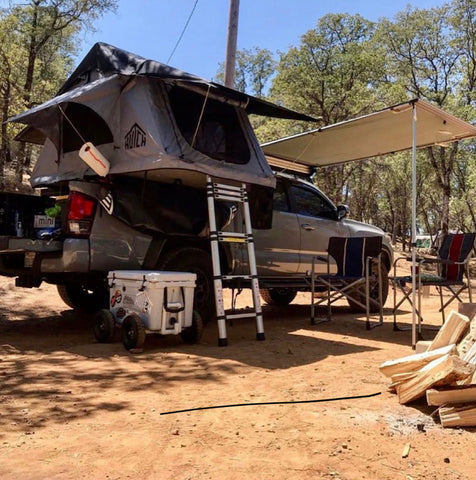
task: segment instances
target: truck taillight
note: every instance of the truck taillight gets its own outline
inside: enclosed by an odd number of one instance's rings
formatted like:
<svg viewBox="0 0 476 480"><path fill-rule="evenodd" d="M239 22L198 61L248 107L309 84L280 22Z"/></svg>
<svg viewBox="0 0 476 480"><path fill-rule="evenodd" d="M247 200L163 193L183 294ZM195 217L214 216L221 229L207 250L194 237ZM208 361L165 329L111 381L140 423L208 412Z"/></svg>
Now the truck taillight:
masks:
<svg viewBox="0 0 476 480"><path fill-rule="evenodd" d="M70 234L77 236L87 236L90 234L96 209L96 201L95 199L77 191L72 191L69 196L68 223L68 230Z"/></svg>

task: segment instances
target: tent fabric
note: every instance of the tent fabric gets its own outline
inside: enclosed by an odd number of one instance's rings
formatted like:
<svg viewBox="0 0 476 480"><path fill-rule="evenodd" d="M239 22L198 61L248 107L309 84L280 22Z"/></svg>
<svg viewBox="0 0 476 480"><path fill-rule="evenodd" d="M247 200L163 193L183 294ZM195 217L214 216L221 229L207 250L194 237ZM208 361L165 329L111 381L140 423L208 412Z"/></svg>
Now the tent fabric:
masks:
<svg viewBox="0 0 476 480"><path fill-rule="evenodd" d="M299 120L313 120L312 118L205 80L160 63L140 57L107 44L99 43L93 47L54 98L9 120L27 125L16 139L45 145L30 180L33 187L50 185L57 182L82 179L95 174L79 159L77 148L90 140L111 163L110 174L135 174L152 171L157 179L164 170L198 173L259 186L274 188L275 179L255 136L248 117L249 113ZM196 99L185 106L195 106L193 111L172 100L176 91L184 97ZM179 118L180 110L193 116L193 122Z"/></svg>
<svg viewBox="0 0 476 480"><path fill-rule="evenodd" d="M313 167L334 165L402 151L412 148L412 126L413 104L416 108L417 122L417 147L440 145L445 146L449 143L462 139L476 136L476 128L468 123L461 120L421 99L415 99L362 117L313 130L305 133L263 144L262 148L269 160L279 159Z"/></svg>
<svg viewBox="0 0 476 480"><path fill-rule="evenodd" d="M241 109L224 104L225 111L231 107L235 113L235 123L228 128L234 136L236 128L242 131L242 141L247 143L248 156L243 164L232 163L232 159L218 160L192 147L178 127L169 103L168 88L173 88L163 81L147 77L125 77L121 75L115 75L106 79L99 79L90 84L68 92L46 103L44 109L35 108L23 115L21 119L44 133L47 138L44 149L34 168L30 181L33 186L47 185L64 180L80 179L93 174L79 157L77 151L67 152L63 147L64 139L60 134L68 122L55 106L59 105L66 114L71 100L92 110L91 118L96 114L100 115L111 131L114 142L98 146L99 150L111 162L110 174L124 174L168 169L203 173L219 178L234 180L273 188L275 180L256 139L246 113Z"/></svg>
<svg viewBox="0 0 476 480"><path fill-rule="evenodd" d="M99 42L95 44L61 88L58 94L62 94L80 85L102 78L116 74L128 76L145 76L178 81L185 85L194 86L201 89L204 93L210 89L216 95L227 101L233 101L242 106L247 113L289 119L308 121L317 121L313 117L299 113L226 87L153 60L149 60L111 45Z"/></svg>
<svg viewBox="0 0 476 480"><path fill-rule="evenodd" d="M28 125L18 136L17 140L43 144L44 148L30 178L33 187L44 186L63 181L77 180L96 175L79 159L77 149L90 140L111 163L110 174L131 174L142 172L168 170L194 172L265 187L274 188L275 179L255 136L248 117L250 113L289 119L311 121L316 119L228 88L155 61L147 59L103 43L97 43L90 51L62 87L56 97L8 120ZM176 115L171 96L174 89L197 99L194 120L197 131L185 132Z"/></svg>

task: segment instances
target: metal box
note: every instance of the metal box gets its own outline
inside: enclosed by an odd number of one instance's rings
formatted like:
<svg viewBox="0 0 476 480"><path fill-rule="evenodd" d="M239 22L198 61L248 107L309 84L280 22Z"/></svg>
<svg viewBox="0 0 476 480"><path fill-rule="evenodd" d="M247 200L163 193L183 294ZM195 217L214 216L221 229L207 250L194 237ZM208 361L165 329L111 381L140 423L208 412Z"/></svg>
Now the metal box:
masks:
<svg viewBox="0 0 476 480"><path fill-rule="evenodd" d="M181 333L182 329L192 326L193 315L193 297L197 274L184 272L146 271L133 271L117 270L109 272L108 277L110 296L110 310L117 324L121 324L123 319L131 313L137 314L145 326L146 330L164 335Z"/></svg>

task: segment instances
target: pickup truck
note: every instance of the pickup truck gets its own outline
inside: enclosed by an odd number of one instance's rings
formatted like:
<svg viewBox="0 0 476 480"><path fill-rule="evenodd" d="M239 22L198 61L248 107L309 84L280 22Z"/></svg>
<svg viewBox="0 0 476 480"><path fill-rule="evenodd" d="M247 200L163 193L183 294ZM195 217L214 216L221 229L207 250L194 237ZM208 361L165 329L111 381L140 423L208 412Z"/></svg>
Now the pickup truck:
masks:
<svg viewBox="0 0 476 480"><path fill-rule="evenodd" d="M0 223L0 275L14 276L19 287L37 287L43 282L56 284L61 297L70 307L95 310L108 304L107 273L112 270L161 270L193 272L198 276L193 305L204 321L214 316L213 279L208 230L208 215L205 185L207 176L226 182L247 184L251 208L251 222L255 232L255 250L262 297L266 302L283 305L292 301L297 291L309 289L308 272L313 254L326 251L329 236L384 235L380 229L346 219L345 207L335 207L312 183L284 174L274 175L251 125L249 115L313 122L317 119L229 88L103 43L96 43L53 98L10 119L26 126L15 139L43 146L30 178L31 186L44 189L39 197L1 196L4 223ZM233 276L249 273L246 253L236 244L220 244L221 273ZM231 204L217 211L217 228L239 231L242 220ZM385 298L388 290L387 273L392 261L392 248L386 239L384 245L383 289ZM233 284L228 280L224 287L245 286Z"/></svg>
<svg viewBox="0 0 476 480"><path fill-rule="evenodd" d="M71 181L57 188L50 187L46 195L36 196L1 194L0 215L0 275L16 277L16 285L22 287L38 287L43 282L55 284L63 301L72 308L92 311L108 306L107 272L113 270L151 269L192 272L197 274L194 303L205 322L214 316L213 279L207 224L206 196L203 190L182 186L180 182L158 183L117 175L106 181ZM262 299L269 304L285 305L291 302L299 291L309 290L309 271L313 254L326 251L329 236L383 236L383 295L386 300L388 288L388 273L393 257L392 247L383 231L373 226L348 219L345 206L336 207L314 184L293 175L277 173L277 185L273 195L272 229L254 229L255 250ZM220 244L222 274L238 274L246 272L247 257L237 245ZM222 225L231 219L223 211ZM55 215L54 220L45 218L45 212ZM351 307L357 311L359 306L350 302Z"/></svg>

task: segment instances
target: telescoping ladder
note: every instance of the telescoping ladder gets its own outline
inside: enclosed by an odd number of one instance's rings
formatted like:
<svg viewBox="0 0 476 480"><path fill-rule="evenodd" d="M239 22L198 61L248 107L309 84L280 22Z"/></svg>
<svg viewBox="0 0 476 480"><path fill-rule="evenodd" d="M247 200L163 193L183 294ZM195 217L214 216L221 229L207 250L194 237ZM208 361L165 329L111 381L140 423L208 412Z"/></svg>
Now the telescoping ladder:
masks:
<svg viewBox="0 0 476 480"><path fill-rule="evenodd" d="M259 287L252 230L246 185L234 186L212 182L211 176L207 176L207 197L209 217L211 252L212 258L216 309L219 337L218 346L227 346L226 321L241 318L256 317L257 340L265 340L259 291ZM224 307L223 294L223 281L229 280L249 280L251 284L253 303L253 311L242 313L227 312ZM249 274L241 275L222 275L220 265L219 242L243 243L247 245ZM239 232L217 231L215 205L216 201L232 202L241 208L244 221L245 232Z"/></svg>

